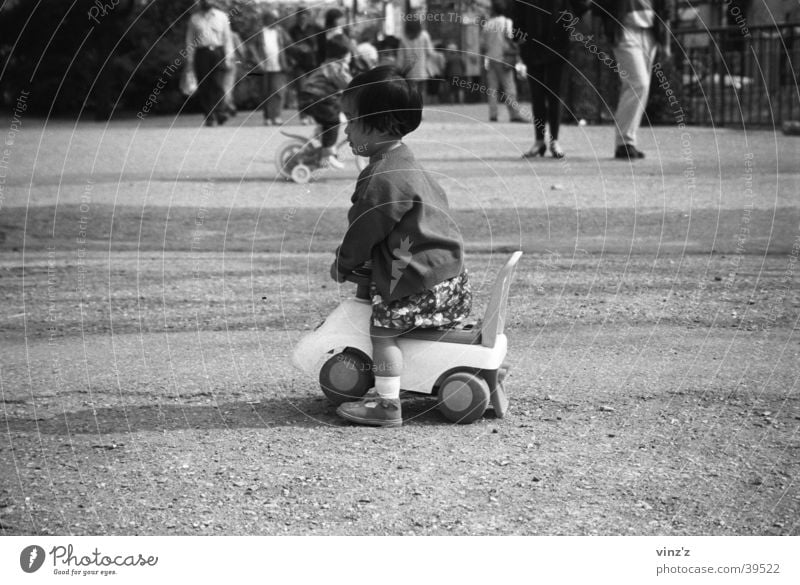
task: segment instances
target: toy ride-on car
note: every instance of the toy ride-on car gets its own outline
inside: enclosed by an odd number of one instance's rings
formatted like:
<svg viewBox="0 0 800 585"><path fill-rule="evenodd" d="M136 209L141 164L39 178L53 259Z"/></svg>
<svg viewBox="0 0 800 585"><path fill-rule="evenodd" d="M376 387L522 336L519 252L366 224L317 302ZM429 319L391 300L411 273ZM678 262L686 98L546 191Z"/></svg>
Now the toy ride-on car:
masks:
<svg viewBox="0 0 800 585"><path fill-rule="evenodd" d="M506 362L507 340L504 329L508 295L515 268L523 252L519 251L513 253L497 275L483 318L476 322L445 329L416 329L398 336L398 343L403 355L402 387L404 391L436 396L439 411L450 421L462 424L470 423L480 418L491 403L497 417L502 418L507 412L508 402L503 383L508 370ZM316 329L303 337L294 349L292 359L295 366L312 376L318 376L322 391L333 404L360 399L374 384L372 346L369 331L371 308L369 297L369 274L356 272L348 276L348 280L358 285L356 298L344 300Z"/></svg>

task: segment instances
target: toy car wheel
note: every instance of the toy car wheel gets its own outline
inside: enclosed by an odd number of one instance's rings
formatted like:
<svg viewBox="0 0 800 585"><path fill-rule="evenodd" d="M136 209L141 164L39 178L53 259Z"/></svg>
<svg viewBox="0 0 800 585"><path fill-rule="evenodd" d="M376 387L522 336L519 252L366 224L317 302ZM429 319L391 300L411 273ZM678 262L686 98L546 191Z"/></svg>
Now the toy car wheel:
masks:
<svg viewBox="0 0 800 585"><path fill-rule="evenodd" d="M304 184L309 182L312 177L312 173L310 168L304 164L298 164L292 169L291 174L291 179L295 182L300 184Z"/></svg>
<svg viewBox="0 0 800 585"><path fill-rule="evenodd" d="M490 400L490 390L486 381L482 378L467 372L457 372L446 377L439 388L437 400L439 410L449 421L460 424L469 424L480 418L486 410Z"/></svg>
<svg viewBox="0 0 800 585"><path fill-rule="evenodd" d="M503 383L498 383L495 389L491 393L490 400L496 417L501 419L504 418L509 408L509 402Z"/></svg>
<svg viewBox="0 0 800 585"><path fill-rule="evenodd" d="M282 145L278 150L275 156L275 163L281 177L287 179L291 178L291 170L289 167L292 160L303 148L305 143L297 140L293 140Z"/></svg>
<svg viewBox="0 0 800 585"><path fill-rule="evenodd" d="M368 390L374 386L374 377L371 360L362 353L351 349L346 349L327 360L320 370L319 380L322 391L331 402L337 405L344 402L356 400L365 395Z"/></svg>

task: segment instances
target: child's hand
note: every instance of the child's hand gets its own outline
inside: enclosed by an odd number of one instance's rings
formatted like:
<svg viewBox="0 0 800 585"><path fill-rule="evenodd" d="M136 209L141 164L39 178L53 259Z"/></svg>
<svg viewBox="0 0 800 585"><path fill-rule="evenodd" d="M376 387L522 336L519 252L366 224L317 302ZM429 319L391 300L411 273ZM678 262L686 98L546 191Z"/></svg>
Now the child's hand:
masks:
<svg viewBox="0 0 800 585"><path fill-rule="evenodd" d="M330 270L330 274L332 279L339 283L345 282L346 275L338 270L338 263L335 259L331 266Z"/></svg>

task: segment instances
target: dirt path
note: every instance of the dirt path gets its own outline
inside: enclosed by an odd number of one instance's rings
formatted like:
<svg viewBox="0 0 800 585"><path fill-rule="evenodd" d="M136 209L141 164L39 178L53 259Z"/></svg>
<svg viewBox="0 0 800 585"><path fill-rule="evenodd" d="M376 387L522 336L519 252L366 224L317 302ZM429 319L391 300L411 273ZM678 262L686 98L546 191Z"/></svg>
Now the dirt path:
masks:
<svg viewBox="0 0 800 585"><path fill-rule="evenodd" d="M16 340L0 342L4 362L0 377L5 431L0 437L0 521L6 534L799 534L800 500L797 484L800 413L797 391L797 290L778 298L785 257L745 258L741 277L728 286L720 277L728 260L685 256L678 277L668 257L654 267L651 260L610 255L549 267L544 278L537 273L553 258L526 258L510 299L511 414L501 421L488 416L469 427L444 422L430 400L410 399L404 405L405 425L397 431L356 428L340 421L315 385L290 368L287 357L292 343L335 304L339 293L318 274L327 256L256 281L262 304L236 303L233 299L253 296L249 255L227 254L227 279L198 286L177 258L116 261L111 281L101 269L85 282L84 293L98 300L78 312L79 297L63 282L52 313L40 295L47 295L47 271L28 272L29 301L25 324L6 330ZM496 256L473 256L477 284L493 273ZM480 288L478 306L485 300L486 288ZM1 279L9 292L14 280Z"/></svg>

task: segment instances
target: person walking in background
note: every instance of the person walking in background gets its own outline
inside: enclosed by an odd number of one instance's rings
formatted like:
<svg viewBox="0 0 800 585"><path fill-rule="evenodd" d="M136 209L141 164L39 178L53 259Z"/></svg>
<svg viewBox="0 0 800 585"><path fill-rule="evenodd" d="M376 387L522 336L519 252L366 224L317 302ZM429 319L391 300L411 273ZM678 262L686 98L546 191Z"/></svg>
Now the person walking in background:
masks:
<svg viewBox="0 0 800 585"><path fill-rule="evenodd" d="M318 63L317 59L319 47L321 29L315 24L307 7L299 5L295 17L295 22L288 32L292 42L291 52L295 65L296 75L299 77L310 72L317 67Z"/></svg>
<svg viewBox="0 0 800 585"><path fill-rule="evenodd" d="M190 17L186 34L187 56L187 65L195 74L197 81L197 97L204 114L206 125L224 124L228 117L226 112L224 80L226 71L234 67L234 46L231 28L227 15L213 6L211 0L199 0L199 10Z"/></svg>
<svg viewBox="0 0 800 585"><path fill-rule="evenodd" d="M421 21L423 15L411 15L404 25L404 37L400 41L397 59L397 66L399 70L406 71L407 78L422 95L425 88L425 83L429 77L429 60L436 59L435 50L428 32L422 28Z"/></svg>
<svg viewBox="0 0 800 585"><path fill-rule="evenodd" d="M335 37L344 37L350 45L351 54L354 54L356 45L352 40L347 29L345 15L339 8L331 8L325 12L324 23L324 28L322 32L319 36L318 51L318 63L322 63L328 58L327 51L327 44L329 40Z"/></svg>
<svg viewBox="0 0 800 585"><path fill-rule="evenodd" d="M262 80L263 117L265 125L278 125L282 124L281 114L287 78L287 73L290 69L286 49L292 42L288 34L278 23L278 15L275 11L268 9L263 13L262 20L263 27L256 39L256 46L258 67L263 75Z"/></svg>
<svg viewBox="0 0 800 585"><path fill-rule="evenodd" d="M244 61L247 54L247 47L242 41L240 36L234 31L232 31L232 40L234 47L234 62L232 67L225 71L223 82L225 110L226 114L232 117L236 116L237 110L234 93L239 65Z"/></svg>
<svg viewBox="0 0 800 585"><path fill-rule="evenodd" d="M293 92L298 97L302 89L304 77L314 70L318 64L317 59L318 55L321 29L315 24L308 8L304 5L299 5L295 17L295 21L288 31L292 43L288 49L290 57L294 64L292 72L292 78L289 84L289 91Z"/></svg>
<svg viewBox="0 0 800 585"><path fill-rule="evenodd" d="M492 0L491 10L492 16L481 31L480 44L481 53L484 57L490 122L498 122L498 91L501 90L500 94L508 109L510 122L522 122L526 121L514 107L517 103L516 96L515 68L518 51L514 38L515 34L512 20L505 16L505 0Z"/></svg>
<svg viewBox="0 0 800 585"><path fill-rule="evenodd" d="M592 12L602 19L604 31L611 43L615 59L618 63L621 81L621 89L618 104L614 115L616 127L614 158L630 160L644 158L644 153L638 150L636 135L646 108L650 88L651 72L659 49L664 59L669 59L671 55L669 40L669 23L674 11L674 0L594 0Z"/></svg>
<svg viewBox="0 0 800 585"><path fill-rule="evenodd" d="M531 90L535 144L522 156L526 158L544 156L547 149L546 132L549 125L550 151L553 157L562 158L565 154L558 142L562 108L562 92L564 77L563 73L569 60L569 30L565 25L565 12L579 18L588 10L589 0L525 0L514 2L513 19L521 34L520 57L527 69L528 81Z"/></svg>

